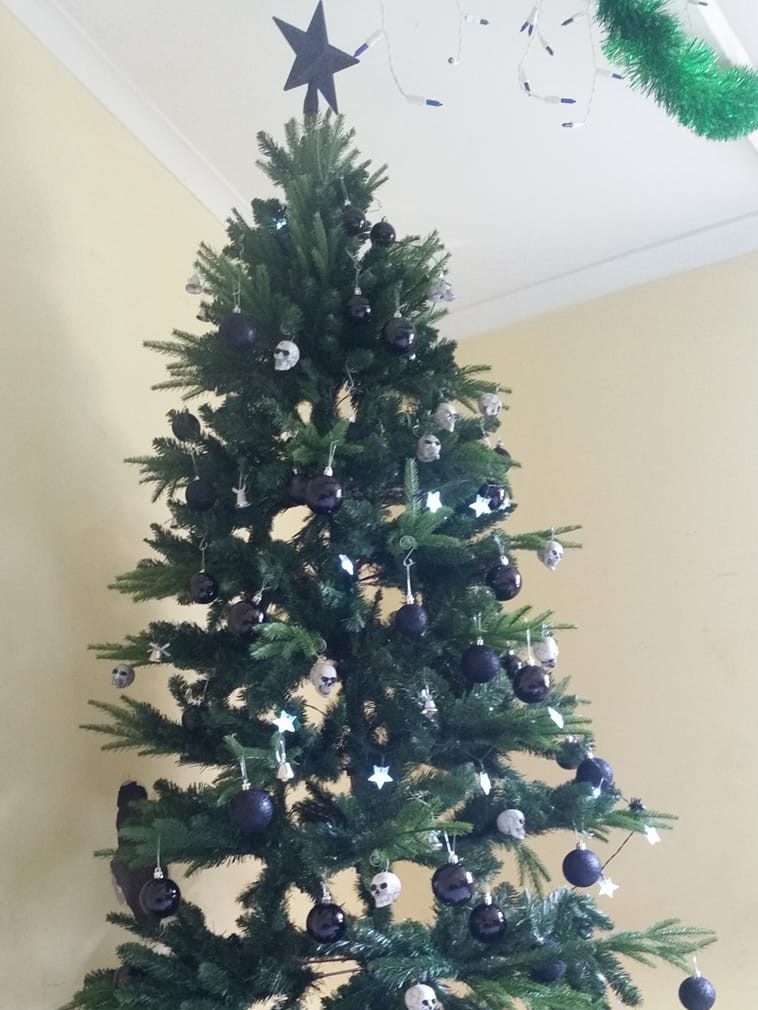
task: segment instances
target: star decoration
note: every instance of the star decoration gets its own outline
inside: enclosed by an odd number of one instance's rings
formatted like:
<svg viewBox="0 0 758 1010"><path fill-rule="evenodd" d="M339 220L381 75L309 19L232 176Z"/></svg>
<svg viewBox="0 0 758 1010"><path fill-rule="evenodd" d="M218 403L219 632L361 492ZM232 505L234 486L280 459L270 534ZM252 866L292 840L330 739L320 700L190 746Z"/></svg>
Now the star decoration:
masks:
<svg viewBox="0 0 758 1010"><path fill-rule="evenodd" d="M469 508L473 510L476 517L477 518L490 513L490 500L478 494L475 501L469 505Z"/></svg>
<svg viewBox="0 0 758 1010"><path fill-rule="evenodd" d="M314 115L318 113L318 93L320 92L334 112L338 111L333 75L338 72L358 63L357 59L331 45L328 40L323 4L319 1L308 28L304 31L275 17L274 21L295 53L295 59L284 87L285 91L307 84L307 90L304 105L304 113Z"/></svg>
<svg viewBox="0 0 758 1010"><path fill-rule="evenodd" d="M615 891L619 889L619 885L615 884L610 878L602 877L599 887L599 896L606 896L610 898L613 898Z"/></svg>
<svg viewBox="0 0 758 1010"><path fill-rule="evenodd" d="M426 505L430 512L434 513L443 507L441 500L441 494L438 490L434 492L427 492Z"/></svg>
<svg viewBox="0 0 758 1010"><path fill-rule="evenodd" d="M381 790L385 784L394 781L392 777L389 774L389 766L379 766L373 765L373 773L367 780L372 782Z"/></svg>
<svg viewBox="0 0 758 1010"><path fill-rule="evenodd" d="M278 731L283 734L287 732L294 732L296 728L297 717L290 714L282 709L280 712L279 716L272 720Z"/></svg>
<svg viewBox="0 0 758 1010"><path fill-rule="evenodd" d="M644 830L645 836L648 842L652 845L660 843L661 839L659 834L656 828L648 825Z"/></svg>

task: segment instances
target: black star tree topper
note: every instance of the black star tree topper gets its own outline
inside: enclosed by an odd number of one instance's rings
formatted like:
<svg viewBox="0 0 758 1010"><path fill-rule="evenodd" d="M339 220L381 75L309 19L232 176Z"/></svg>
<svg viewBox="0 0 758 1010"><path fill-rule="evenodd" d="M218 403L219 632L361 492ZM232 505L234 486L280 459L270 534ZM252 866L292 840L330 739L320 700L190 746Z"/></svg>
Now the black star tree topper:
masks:
<svg viewBox="0 0 758 1010"><path fill-rule="evenodd" d="M356 58L330 45L328 40L322 0L320 0L306 32L276 17L272 18L296 54L294 62L284 88L288 90L304 85L308 86L304 104L304 113L316 115L318 111L318 92L320 92L334 112L338 111L333 75L359 62Z"/></svg>

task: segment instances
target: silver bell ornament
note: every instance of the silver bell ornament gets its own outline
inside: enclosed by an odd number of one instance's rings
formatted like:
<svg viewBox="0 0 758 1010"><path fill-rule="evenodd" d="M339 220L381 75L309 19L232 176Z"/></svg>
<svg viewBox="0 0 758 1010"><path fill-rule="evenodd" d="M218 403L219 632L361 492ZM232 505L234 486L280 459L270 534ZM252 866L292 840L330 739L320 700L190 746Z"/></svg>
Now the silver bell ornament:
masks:
<svg viewBox="0 0 758 1010"><path fill-rule="evenodd" d="M537 555L540 561L551 571L556 569L560 563L563 557L564 549L561 543L556 540L552 539L547 542L537 551Z"/></svg>
<svg viewBox="0 0 758 1010"><path fill-rule="evenodd" d="M309 679L318 692L323 697L328 697L339 679L337 671L333 664L325 656L320 656L313 665L309 673Z"/></svg>
<svg viewBox="0 0 758 1010"><path fill-rule="evenodd" d="M537 663L541 666L552 670L556 665L559 654L559 648L557 643L552 636L546 636L545 638L532 644L532 652Z"/></svg>
<svg viewBox="0 0 758 1010"><path fill-rule="evenodd" d="M479 409L481 414L486 417L495 417L499 416L503 406L501 399L496 393L483 393L479 399Z"/></svg>
<svg viewBox="0 0 758 1010"><path fill-rule="evenodd" d="M438 1003L435 991L429 986L425 984L416 984L405 991L404 996L404 1000L407 1010L437 1010Z"/></svg>
<svg viewBox="0 0 758 1010"><path fill-rule="evenodd" d="M455 409L453 404L448 402L443 402L437 408L434 414L434 420L440 430L449 432L453 432L459 416Z"/></svg>
<svg viewBox="0 0 758 1010"><path fill-rule="evenodd" d="M497 829L503 834L511 837L516 840L522 841L526 838L525 821L525 816L520 810L514 809L508 809L500 813L496 820Z"/></svg>
<svg viewBox="0 0 758 1010"><path fill-rule="evenodd" d="M124 689L130 686L135 681L135 671L133 667L127 664L119 663L112 669L112 682L113 686L119 689Z"/></svg>
<svg viewBox="0 0 758 1010"><path fill-rule="evenodd" d="M376 908L382 908L387 907L397 900L402 890L402 884L400 879L394 872L386 871L377 874L373 877L370 883L370 889Z"/></svg>
<svg viewBox="0 0 758 1010"><path fill-rule="evenodd" d="M420 437L417 443L416 456L419 461L425 463L436 461L440 459L441 445L440 440L434 434L428 434Z"/></svg>
<svg viewBox="0 0 758 1010"><path fill-rule="evenodd" d="M281 340L276 346L273 353L274 361L274 367L276 371L287 371L293 368L297 364L300 359L300 351L298 346L291 340Z"/></svg>

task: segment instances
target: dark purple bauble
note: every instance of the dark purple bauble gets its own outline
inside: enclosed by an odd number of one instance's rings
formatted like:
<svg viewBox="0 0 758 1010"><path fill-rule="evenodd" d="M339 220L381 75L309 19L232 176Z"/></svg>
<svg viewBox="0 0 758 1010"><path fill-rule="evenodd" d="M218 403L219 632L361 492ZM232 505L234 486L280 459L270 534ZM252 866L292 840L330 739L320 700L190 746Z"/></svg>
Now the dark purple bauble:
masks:
<svg viewBox="0 0 758 1010"><path fill-rule="evenodd" d="M470 900L474 892L474 882L472 874L460 863L447 863L437 869L433 875L431 883L434 894L443 904L458 905Z"/></svg>
<svg viewBox="0 0 758 1010"><path fill-rule="evenodd" d="M486 483L480 487L478 494L479 496L488 500L490 509L494 511L504 508L508 503L508 497L505 485L493 483Z"/></svg>
<svg viewBox="0 0 758 1010"><path fill-rule="evenodd" d="M504 458L509 459L511 458L511 454L505 447L501 441L498 441L494 451Z"/></svg>
<svg viewBox="0 0 758 1010"><path fill-rule="evenodd" d="M265 620L265 614L260 607L248 600L243 600L233 604L230 608L227 620L227 628L236 635L245 636L250 634Z"/></svg>
<svg viewBox="0 0 758 1010"><path fill-rule="evenodd" d="M513 690L517 698L528 704L532 704L542 701L550 693L551 685L549 672L544 667L528 665L521 668L512 679Z"/></svg>
<svg viewBox="0 0 758 1010"><path fill-rule="evenodd" d="M678 992L680 1002L688 1010L709 1010L714 1005L716 998L716 990L712 983L703 976L690 976L681 983Z"/></svg>
<svg viewBox="0 0 758 1010"><path fill-rule="evenodd" d="M557 959L545 963L537 967L532 968L530 972L530 977L535 981L545 984L550 984L559 981L563 976L567 969L566 963ZM538 945L542 950L559 948L557 942L553 940L546 940L542 944Z"/></svg>
<svg viewBox="0 0 758 1010"><path fill-rule="evenodd" d="M217 499L217 494L213 485L199 478L196 478L188 484L185 493L185 499L187 504L192 510L201 512L211 510Z"/></svg>
<svg viewBox="0 0 758 1010"><path fill-rule="evenodd" d="M400 317L393 317L382 327L382 335L385 341L394 352L401 354L409 352L413 346L416 338L416 329L410 320Z"/></svg>
<svg viewBox="0 0 758 1010"><path fill-rule="evenodd" d="M348 203L343 207L343 226L347 234L351 236L358 236L367 229L368 223L365 214L357 207Z"/></svg>
<svg viewBox="0 0 758 1010"><path fill-rule="evenodd" d="M250 788L244 789L234 796L229 805L229 813L232 823L243 832L257 833L267 829L273 817L273 805L271 797L262 790Z"/></svg>
<svg viewBox="0 0 758 1010"><path fill-rule="evenodd" d="M141 889L139 895L139 904L145 913L159 919L173 915L178 908L181 898L180 890L176 884L168 878L163 877L148 881Z"/></svg>
<svg viewBox="0 0 758 1010"><path fill-rule="evenodd" d="M223 318L219 326L218 335L222 343L229 349L235 351L245 351L252 347L256 338L256 330L250 319L242 312L231 312Z"/></svg>
<svg viewBox="0 0 758 1010"><path fill-rule="evenodd" d="M613 786L613 769L606 761L595 757L587 757L578 765L574 781L589 784L604 794L610 791Z"/></svg>
<svg viewBox="0 0 758 1010"><path fill-rule="evenodd" d="M206 710L202 707L198 705L191 705L182 712L181 723L182 727L188 734L196 736L201 734L208 728L204 718Z"/></svg>
<svg viewBox="0 0 758 1010"><path fill-rule="evenodd" d="M306 488L310 479L298 473L294 473L289 480L287 489L289 497L294 504L299 505L304 505L306 501Z"/></svg>
<svg viewBox="0 0 758 1010"><path fill-rule="evenodd" d="M394 615L394 626L397 631L411 638L421 638L428 628L429 620L426 610L420 604L410 603L402 606Z"/></svg>
<svg viewBox="0 0 758 1010"><path fill-rule="evenodd" d="M341 939L345 933L347 926L345 914L339 906L330 902L318 902L309 912L306 921L306 932L315 940L322 943L330 943Z"/></svg>
<svg viewBox="0 0 758 1010"><path fill-rule="evenodd" d="M509 678L513 678L524 665L523 661L513 652L509 652L501 655L500 660L501 666Z"/></svg>
<svg viewBox="0 0 758 1010"><path fill-rule="evenodd" d="M199 440L201 435L201 430L200 423L197 417L185 410L186 411L176 412L171 417L171 428L172 432L177 439L183 441L190 441L194 442Z"/></svg>
<svg viewBox="0 0 758 1010"><path fill-rule="evenodd" d="M500 659L497 653L491 647L481 644L476 644L469 647L463 654L461 658L461 670L465 678L474 683L487 683L496 677L500 669Z"/></svg>
<svg viewBox="0 0 758 1010"><path fill-rule="evenodd" d="M218 585L214 577L205 572L199 572L192 575L190 581L190 596L193 602L203 604L208 604L214 601L218 595Z"/></svg>
<svg viewBox="0 0 758 1010"><path fill-rule="evenodd" d="M122 988L136 979L137 973L128 965L122 965L114 971L113 978L113 984L115 988Z"/></svg>
<svg viewBox="0 0 758 1010"><path fill-rule="evenodd" d="M566 740L561 743L556 752L556 760L559 766L565 770L575 770L588 757L586 744L579 740Z"/></svg>
<svg viewBox="0 0 758 1010"><path fill-rule="evenodd" d="M348 319L357 323L366 323L370 320L372 312L371 305L368 299L361 294L356 293L349 299L346 310Z"/></svg>
<svg viewBox="0 0 758 1010"><path fill-rule="evenodd" d="M370 240L374 248L386 248L391 246L396 240L396 233L394 228L389 222L382 220L374 225L370 231Z"/></svg>
<svg viewBox="0 0 758 1010"><path fill-rule="evenodd" d="M496 598L501 601L507 601L516 597L521 589L521 574L513 564L498 564L488 571L486 578L487 583L494 593Z"/></svg>
<svg viewBox="0 0 758 1010"><path fill-rule="evenodd" d="M305 497L305 503L316 515L331 515L341 507L343 496L343 489L335 477L322 474L311 479L306 486Z"/></svg>
<svg viewBox="0 0 758 1010"><path fill-rule="evenodd" d="M568 882L577 887L590 887L598 881L602 874L602 864L600 858L591 850L580 848L572 850L564 859L562 866L563 872Z"/></svg>
<svg viewBox="0 0 758 1010"><path fill-rule="evenodd" d="M497 905L493 904L482 903L473 909L469 918L469 930L474 938L483 943L495 943L504 935L507 929L507 923L505 915Z"/></svg>

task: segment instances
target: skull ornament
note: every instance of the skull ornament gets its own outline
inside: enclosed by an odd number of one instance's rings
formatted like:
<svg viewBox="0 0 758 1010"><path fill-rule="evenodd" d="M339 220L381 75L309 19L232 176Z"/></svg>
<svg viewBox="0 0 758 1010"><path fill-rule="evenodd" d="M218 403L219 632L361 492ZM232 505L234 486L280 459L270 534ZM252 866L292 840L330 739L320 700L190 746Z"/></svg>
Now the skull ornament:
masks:
<svg viewBox="0 0 758 1010"><path fill-rule="evenodd" d="M407 1010L437 1010L437 998L435 992L430 986L423 984L417 984L408 988L404 994L404 1000Z"/></svg>
<svg viewBox="0 0 758 1010"><path fill-rule="evenodd" d="M135 671L133 667L123 663L119 663L112 669L112 682L113 686L119 689L123 689L128 687L135 681Z"/></svg>
<svg viewBox="0 0 758 1010"><path fill-rule="evenodd" d="M564 550L563 546L557 541L553 539L547 542L537 551L537 555L540 561L550 570L555 570L563 558Z"/></svg>
<svg viewBox="0 0 758 1010"><path fill-rule="evenodd" d="M500 813L497 818L496 823L497 829L503 834L511 837L517 840L524 840L526 836L525 823L525 816L520 810L514 809L509 809Z"/></svg>
<svg viewBox="0 0 758 1010"><path fill-rule="evenodd" d="M418 460L425 463L440 460L441 446L440 440L435 435L427 434L418 439L416 454Z"/></svg>
<svg viewBox="0 0 758 1010"><path fill-rule="evenodd" d="M292 369L298 362L300 358L300 351L297 345L291 340L281 340L276 346L273 353L274 361L274 367L276 371L284 371Z"/></svg>
<svg viewBox="0 0 758 1010"><path fill-rule="evenodd" d="M553 669L556 665L559 654L559 648L555 639L551 636L547 636L542 640L537 642L532 645L532 651L537 662L543 667Z"/></svg>
<svg viewBox="0 0 758 1010"><path fill-rule="evenodd" d="M434 414L434 419L439 429L450 432L453 432L459 416L455 410L453 404L448 402L444 402L439 405Z"/></svg>
<svg viewBox="0 0 758 1010"><path fill-rule="evenodd" d="M370 885L370 889L376 908L382 908L391 905L400 895L402 888L402 884L398 876L391 872L387 871L375 875L372 879Z"/></svg>
<svg viewBox="0 0 758 1010"><path fill-rule="evenodd" d="M500 397L493 393L485 393L480 396L479 403L479 409L481 414L486 417L495 417L499 416L503 405Z"/></svg>
<svg viewBox="0 0 758 1010"><path fill-rule="evenodd" d="M322 697L328 697L338 680L338 676L335 666L325 657L319 657L312 667L309 673L309 678L311 682Z"/></svg>

